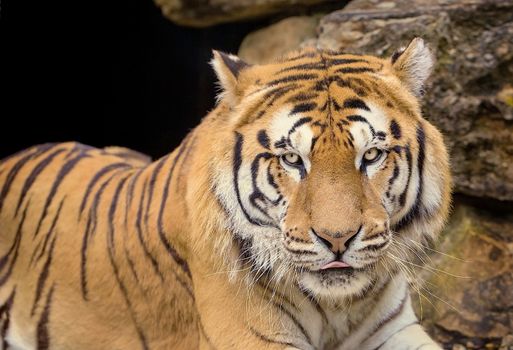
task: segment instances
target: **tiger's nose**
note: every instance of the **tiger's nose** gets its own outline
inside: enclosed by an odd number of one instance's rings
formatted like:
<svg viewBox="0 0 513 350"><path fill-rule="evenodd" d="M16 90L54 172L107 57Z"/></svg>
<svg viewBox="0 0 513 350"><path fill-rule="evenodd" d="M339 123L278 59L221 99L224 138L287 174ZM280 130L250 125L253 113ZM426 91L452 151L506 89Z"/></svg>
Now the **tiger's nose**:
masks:
<svg viewBox="0 0 513 350"><path fill-rule="evenodd" d="M330 232L326 230L322 230L316 231L312 228L311 229L314 235L329 249L338 256L346 250L354 239L361 229L361 225L357 230L353 230L345 232L339 232L341 231L334 232Z"/></svg>

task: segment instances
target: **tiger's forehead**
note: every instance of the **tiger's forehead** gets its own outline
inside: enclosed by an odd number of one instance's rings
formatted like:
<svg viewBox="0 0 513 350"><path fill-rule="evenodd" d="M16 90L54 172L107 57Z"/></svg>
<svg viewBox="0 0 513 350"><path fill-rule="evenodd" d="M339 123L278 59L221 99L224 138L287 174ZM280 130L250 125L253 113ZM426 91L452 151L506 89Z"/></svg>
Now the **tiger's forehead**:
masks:
<svg viewBox="0 0 513 350"><path fill-rule="evenodd" d="M278 146L284 146L284 139L291 144L298 144L306 153L306 146L313 150L316 145L333 145L347 149L354 149L363 143L362 139L367 140L378 137L382 139L386 137L389 121L387 117L397 114L397 109L405 106L381 78L388 74L385 60L370 56L362 56L313 51L309 51L291 59L267 66L261 66L262 71L257 72L256 94L255 102L248 112L249 117L256 121L261 118L266 125L272 139L276 140ZM312 142L294 142L294 138L308 140L311 136Z"/></svg>
<svg viewBox="0 0 513 350"><path fill-rule="evenodd" d="M374 73L378 74L383 71L385 60L372 56L348 54L343 54L326 51L307 51L297 56L293 56L273 64L262 66L264 74L261 80L261 84L269 86L274 86L282 84L293 84L316 83L315 87L318 91L332 82L336 82L344 76L350 74ZM364 79L370 75L364 76L360 77Z"/></svg>
<svg viewBox="0 0 513 350"><path fill-rule="evenodd" d="M384 109L388 109L405 114L414 114L413 108L406 103L397 90L397 86L390 86L390 78L391 74L388 61L372 56L365 56L316 51L308 51L302 54L277 63L257 67L253 74L254 80L247 92L247 118L248 122L272 116L284 106L291 106L291 114L300 113L308 113L310 117L319 123L334 126L337 118L348 116L355 110L369 110L369 104L380 105Z"/></svg>

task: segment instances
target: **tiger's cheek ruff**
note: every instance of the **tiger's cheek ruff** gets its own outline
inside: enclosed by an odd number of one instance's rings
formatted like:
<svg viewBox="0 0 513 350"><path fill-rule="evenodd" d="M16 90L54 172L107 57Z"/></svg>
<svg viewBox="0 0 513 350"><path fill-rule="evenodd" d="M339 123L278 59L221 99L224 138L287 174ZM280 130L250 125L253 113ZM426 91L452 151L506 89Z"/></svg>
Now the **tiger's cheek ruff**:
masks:
<svg viewBox="0 0 513 350"><path fill-rule="evenodd" d="M245 147L252 146L241 133L235 132L234 136L235 142L232 151L232 165L221 167L219 163L215 167L214 187L215 193L226 213L227 225L233 236L233 242L239 250L239 257L235 264L240 265L250 265L250 269L257 277L265 271L269 272L275 270L278 263L285 260L282 253L280 239L281 235L280 222L286 210L287 200L282 194L280 185L281 181L279 177L280 171L276 157L263 147L252 157L247 157ZM261 132L254 137L259 138L260 145L267 145L265 133Z"/></svg>
<svg viewBox="0 0 513 350"><path fill-rule="evenodd" d="M264 269L276 269L275 273L286 273L293 262L283 243L285 219L290 203L298 184L306 175L297 170L284 167L279 158L284 153L293 151L298 153L304 163L305 172L310 169L309 155L312 145L313 133L309 125L310 118L284 107L274 115L268 128L245 132L234 131L234 140L231 169L227 171L228 166L220 167L220 164L215 165L215 192L227 214L230 229L236 237L234 241L240 247L241 241L244 241L245 260L249 260L255 270Z"/></svg>

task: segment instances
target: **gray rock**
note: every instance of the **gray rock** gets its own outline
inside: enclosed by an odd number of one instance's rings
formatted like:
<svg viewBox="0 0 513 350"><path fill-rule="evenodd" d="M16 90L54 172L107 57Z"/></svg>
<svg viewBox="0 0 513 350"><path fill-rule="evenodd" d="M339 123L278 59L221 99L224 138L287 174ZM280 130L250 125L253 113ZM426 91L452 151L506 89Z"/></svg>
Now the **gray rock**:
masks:
<svg viewBox="0 0 513 350"><path fill-rule="evenodd" d="M457 202L449 224L436 247L429 256L429 265L414 275L424 282L418 282L423 298L413 298L417 306L418 314L422 316L424 326L439 341L447 345L454 344L465 344L467 349L497 349L501 343L509 341L508 335L513 328L513 211L502 210L500 213L471 207Z"/></svg>
<svg viewBox="0 0 513 350"><path fill-rule="evenodd" d="M513 348L513 334L509 334L502 339L500 350L512 350Z"/></svg>
<svg viewBox="0 0 513 350"><path fill-rule="evenodd" d="M279 57L290 51L300 48L303 43L317 37L316 29L320 19L319 17L300 16L302 17L289 17L270 26L254 32L248 35L243 41L239 50L239 57L249 63L265 63L272 58Z"/></svg>
<svg viewBox="0 0 513 350"><path fill-rule="evenodd" d="M163 14L172 21L181 25L196 27L206 27L216 24L258 17L283 11L297 10L299 8L322 3L330 0L224 0L155 0L155 2L161 9Z"/></svg>
<svg viewBox="0 0 513 350"><path fill-rule="evenodd" d="M392 54L395 49L406 44L415 36L421 36L429 42L437 58L437 64L434 74L427 87L423 105L424 115L442 130L451 151L452 165L456 192L481 197L489 197L502 200L513 200L513 0L400 0L396 1L354 0L345 8L325 16L320 22L317 38L304 41L299 45L315 45L321 48L336 49L351 53L364 53L382 56ZM268 35L259 35L259 60L263 62L271 59L277 52L271 48L271 43L286 40L296 43L296 38L288 32L280 38L280 31L270 31Z"/></svg>
<svg viewBox="0 0 513 350"><path fill-rule="evenodd" d="M460 344L455 344L452 346L452 350L466 350L465 346L464 346Z"/></svg>

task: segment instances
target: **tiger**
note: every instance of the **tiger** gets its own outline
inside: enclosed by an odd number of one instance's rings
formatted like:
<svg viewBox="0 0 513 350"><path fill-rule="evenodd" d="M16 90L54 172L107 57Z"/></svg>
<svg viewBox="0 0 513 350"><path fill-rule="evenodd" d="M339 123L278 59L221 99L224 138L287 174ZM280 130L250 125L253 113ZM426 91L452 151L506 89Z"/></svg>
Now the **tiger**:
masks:
<svg viewBox="0 0 513 350"><path fill-rule="evenodd" d="M422 94L434 64L434 55L423 40L416 37L405 47L384 58L307 47L265 64L248 64L235 55L214 51L212 62L221 90L215 107L173 152L153 162L117 149L100 149L73 142L40 144L11 156L0 163L0 335L3 349L315 349L360 350L441 349L420 324L412 306L411 277L405 267L417 263L414 255L425 251L441 232L450 212L452 184L448 153L441 134L421 113Z"/></svg>

